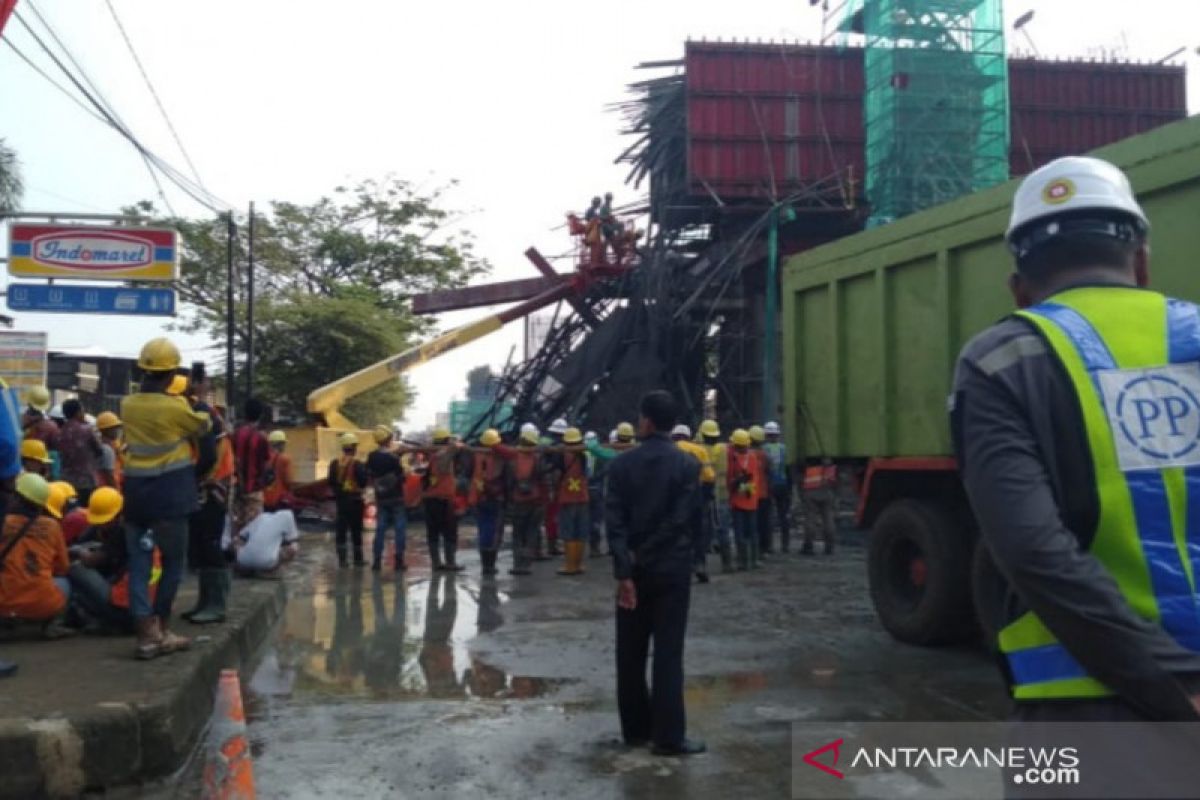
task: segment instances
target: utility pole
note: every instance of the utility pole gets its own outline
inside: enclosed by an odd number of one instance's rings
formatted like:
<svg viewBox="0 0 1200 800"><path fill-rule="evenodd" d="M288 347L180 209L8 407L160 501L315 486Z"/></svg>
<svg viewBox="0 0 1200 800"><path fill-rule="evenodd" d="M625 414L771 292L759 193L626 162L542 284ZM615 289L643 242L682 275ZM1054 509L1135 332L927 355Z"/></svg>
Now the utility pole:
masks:
<svg viewBox="0 0 1200 800"><path fill-rule="evenodd" d="M254 395L255 361L255 274L254 249L255 225L254 203L252 200L249 205L248 238L247 313L247 349L246 372L246 397L250 399Z"/></svg>
<svg viewBox="0 0 1200 800"><path fill-rule="evenodd" d="M236 281L235 258L235 242L237 234L233 213L229 211L226 216L227 226L227 276L226 299L227 304L226 315L226 373L225 390L226 416L232 421L236 409L235 396L235 286Z"/></svg>

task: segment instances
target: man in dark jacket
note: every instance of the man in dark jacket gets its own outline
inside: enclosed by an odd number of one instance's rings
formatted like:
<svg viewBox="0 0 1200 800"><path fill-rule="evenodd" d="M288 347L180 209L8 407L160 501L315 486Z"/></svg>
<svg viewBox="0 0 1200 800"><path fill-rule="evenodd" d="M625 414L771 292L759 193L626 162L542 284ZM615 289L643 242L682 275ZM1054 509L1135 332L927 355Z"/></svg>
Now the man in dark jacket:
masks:
<svg viewBox="0 0 1200 800"><path fill-rule="evenodd" d="M607 534L617 582L617 691L623 738L631 746L650 744L657 755L690 755L705 751L703 742L686 739L682 657L689 605L694 542L698 532L692 523L700 502L699 463L666 438L676 421L676 404L670 393L659 391L647 394L641 401L640 446L618 457L609 467L606 503ZM652 638L654 644L653 695L646 684L646 663Z"/></svg>
<svg viewBox="0 0 1200 800"><path fill-rule="evenodd" d="M407 519L403 493L405 474L399 455L394 448L394 434L388 426L376 426L373 437L378 447L368 455L366 465L374 489L376 508L376 526L373 544L372 571L380 571L388 530L393 531L395 540L393 562L395 571L399 572L407 569L405 560Z"/></svg>

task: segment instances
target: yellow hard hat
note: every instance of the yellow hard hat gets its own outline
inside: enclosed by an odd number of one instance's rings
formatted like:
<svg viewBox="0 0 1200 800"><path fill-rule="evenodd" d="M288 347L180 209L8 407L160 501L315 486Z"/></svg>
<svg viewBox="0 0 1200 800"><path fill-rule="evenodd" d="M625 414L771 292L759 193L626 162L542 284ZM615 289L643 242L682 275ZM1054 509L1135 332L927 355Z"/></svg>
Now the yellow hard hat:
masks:
<svg viewBox="0 0 1200 800"><path fill-rule="evenodd" d="M181 354L175 344L165 337L159 337L149 341L143 346L137 362L138 367L148 372L163 372L177 369L181 363Z"/></svg>
<svg viewBox="0 0 1200 800"><path fill-rule="evenodd" d="M22 442L20 451L22 459L28 459L37 460L47 464L52 463L47 449L45 443L37 439L26 439Z"/></svg>
<svg viewBox="0 0 1200 800"><path fill-rule="evenodd" d="M709 419L703 421L699 428L699 432L702 436L709 437L720 437L720 429L718 423L714 420Z"/></svg>
<svg viewBox="0 0 1200 800"><path fill-rule="evenodd" d="M74 486L68 482L59 480L50 483L52 489L57 487L65 493L65 498L68 499L77 498L78 494Z"/></svg>
<svg viewBox="0 0 1200 800"><path fill-rule="evenodd" d="M166 394L174 396L181 396L185 394L188 386L188 379L186 375L180 374L176 374L166 389Z"/></svg>
<svg viewBox="0 0 1200 800"><path fill-rule="evenodd" d="M114 412L106 411L98 415L96 422L97 429L101 431L121 426L123 424L120 418Z"/></svg>
<svg viewBox="0 0 1200 800"><path fill-rule="evenodd" d="M567 444L580 444L583 440L583 435L579 428L569 426L563 434L563 442Z"/></svg>
<svg viewBox="0 0 1200 800"><path fill-rule="evenodd" d="M49 489L45 506L48 513L52 516L58 519L62 518L65 506L70 497L74 495L74 489L70 485L63 482L54 482L49 484Z"/></svg>
<svg viewBox="0 0 1200 800"><path fill-rule="evenodd" d="M753 425L748 432L750 438L753 442L760 443L764 442L766 438L765 431L763 427L759 425Z"/></svg>
<svg viewBox="0 0 1200 800"><path fill-rule="evenodd" d="M347 432L341 435L338 440L340 446L344 449L352 447L357 447L358 443L358 438L355 434Z"/></svg>
<svg viewBox="0 0 1200 800"><path fill-rule="evenodd" d="M287 443L287 437L285 432L281 430L275 430L270 433L268 437L268 442L271 444Z"/></svg>
<svg viewBox="0 0 1200 800"><path fill-rule="evenodd" d="M432 436L432 440L436 443L450 439L451 433L448 429L440 427L434 429Z"/></svg>
<svg viewBox="0 0 1200 800"><path fill-rule="evenodd" d="M748 447L751 443L751 437L750 433L743 429L737 429L731 434L730 441L735 447Z"/></svg>
<svg viewBox="0 0 1200 800"><path fill-rule="evenodd" d="M102 487L95 490L90 497L86 515L87 523L94 525L102 525L111 521L123 510L123 497L121 493L110 487Z"/></svg>
<svg viewBox="0 0 1200 800"><path fill-rule="evenodd" d="M30 388L26 396L26 401L29 406L44 413L49 409L52 401L49 390L44 386L35 386Z"/></svg>
<svg viewBox="0 0 1200 800"><path fill-rule="evenodd" d="M378 425L373 430L372 434L374 441L378 444L382 444L388 441L393 435L392 429L384 425Z"/></svg>
<svg viewBox="0 0 1200 800"><path fill-rule="evenodd" d="M44 478L34 473L24 472L19 475L16 482L16 493L33 504L44 508L49 500L50 492L50 486Z"/></svg>
<svg viewBox="0 0 1200 800"><path fill-rule="evenodd" d="M625 441L633 439L635 436L635 430L632 424L628 422L622 422L616 427L618 439Z"/></svg>
<svg viewBox="0 0 1200 800"><path fill-rule="evenodd" d="M493 447L501 443L501 437L498 431L494 429L488 429L480 436L480 443L486 447Z"/></svg>

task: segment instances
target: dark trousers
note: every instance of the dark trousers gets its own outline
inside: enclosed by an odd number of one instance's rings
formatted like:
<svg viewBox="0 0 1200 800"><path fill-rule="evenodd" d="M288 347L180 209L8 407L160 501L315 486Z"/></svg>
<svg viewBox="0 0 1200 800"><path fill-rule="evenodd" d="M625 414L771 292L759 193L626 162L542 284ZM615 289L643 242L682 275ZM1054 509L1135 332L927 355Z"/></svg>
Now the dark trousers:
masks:
<svg viewBox="0 0 1200 800"><path fill-rule="evenodd" d="M589 549L594 554L599 554L602 550L604 535L603 527L604 519L604 483L589 483L590 515Z"/></svg>
<svg viewBox="0 0 1200 800"><path fill-rule="evenodd" d="M617 695L623 738L627 741L650 741L661 746L672 747L682 744L687 730L683 694L683 655L691 588L691 573L662 574L646 573L635 570L634 581L637 592L637 606L634 610L616 609ZM652 686L647 683L647 663L652 639L653 645Z"/></svg>
<svg viewBox="0 0 1200 800"><path fill-rule="evenodd" d="M206 491L201 507L188 517L188 562L193 569L221 569L227 566L226 558L221 546L221 540L224 530L227 514L226 505L221 499Z"/></svg>
<svg viewBox="0 0 1200 800"><path fill-rule="evenodd" d="M431 562L436 566L443 563L450 565L455 564L458 544L458 520L452 500L437 498L425 498L424 503L425 519L427 531L427 541Z"/></svg>
<svg viewBox="0 0 1200 800"><path fill-rule="evenodd" d="M760 553L770 553L772 537L771 524L771 501L769 497L759 501L756 513L756 526Z"/></svg>
<svg viewBox="0 0 1200 800"><path fill-rule="evenodd" d="M539 529L541 524L543 508L540 503L517 503L512 506L513 528L513 567L519 569L528 569L533 560L536 544L540 536Z"/></svg>
<svg viewBox="0 0 1200 800"><path fill-rule="evenodd" d="M792 500L792 485L788 484L778 485L771 487L771 499L773 503L780 530L780 551L787 552L790 548L790 535L791 531L790 522L790 515Z"/></svg>
<svg viewBox="0 0 1200 800"><path fill-rule="evenodd" d="M344 558L347 552L348 538L353 546L356 560L361 560L363 552L364 504L362 497L358 495L344 495L338 497L336 503L336 521L335 525L336 541L336 546L339 558Z"/></svg>
<svg viewBox="0 0 1200 800"><path fill-rule="evenodd" d="M72 588L70 600L71 606L83 616L85 620L97 623L108 629L125 633L132 633L134 628L134 620L128 608L120 608L111 604L111 585L100 573L79 563L74 563L67 574Z"/></svg>

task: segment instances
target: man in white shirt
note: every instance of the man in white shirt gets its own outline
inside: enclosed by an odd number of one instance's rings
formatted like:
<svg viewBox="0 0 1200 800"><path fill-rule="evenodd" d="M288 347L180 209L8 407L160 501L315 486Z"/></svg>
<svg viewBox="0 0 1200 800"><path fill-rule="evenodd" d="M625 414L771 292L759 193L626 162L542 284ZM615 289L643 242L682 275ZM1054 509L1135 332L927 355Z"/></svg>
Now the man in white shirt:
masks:
<svg viewBox="0 0 1200 800"><path fill-rule="evenodd" d="M237 568L241 572L250 574L270 572L294 558L298 551L299 534L293 513L289 510L274 512L264 512L245 526L234 541Z"/></svg>

